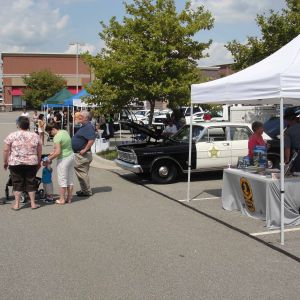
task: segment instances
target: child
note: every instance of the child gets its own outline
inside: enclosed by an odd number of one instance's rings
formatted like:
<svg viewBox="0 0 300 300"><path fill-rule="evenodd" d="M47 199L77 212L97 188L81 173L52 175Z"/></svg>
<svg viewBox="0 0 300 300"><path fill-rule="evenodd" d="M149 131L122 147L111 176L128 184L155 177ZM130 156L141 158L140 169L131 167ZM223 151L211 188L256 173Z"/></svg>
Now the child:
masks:
<svg viewBox="0 0 300 300"><path fill-rule="evenodd" d="M53 192L52 173L51 163L48 159L48 157L45 157L43 160L43 165L44 167L42 171L42 180L43 186L45 193L45 197L44 202L49 203L53 203Z"/></svg>

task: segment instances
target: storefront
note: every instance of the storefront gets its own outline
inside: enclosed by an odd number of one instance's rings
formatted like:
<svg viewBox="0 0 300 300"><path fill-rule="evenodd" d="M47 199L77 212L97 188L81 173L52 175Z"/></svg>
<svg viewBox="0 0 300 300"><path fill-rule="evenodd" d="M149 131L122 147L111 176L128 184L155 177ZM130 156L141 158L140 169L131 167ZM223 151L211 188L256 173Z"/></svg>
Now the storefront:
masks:
<svg viewBox="0 0 300 300"><path fill-rule="evenodd" d="M46 69L57 75L61 76L65 79L67 88L71 93L75 94L83 88L88 83L92 81L92 75L89 66L84 63L83 59L75 54L60 54L42 53L38 54L34 53L2 53L1 57L3 64L3 106L6 111L9 111L17 109L21 109L26 106L26 102L22 100L23 90L27 88L23 80L24 76L27 76L34 72L42 71ZM77 61L78 63L78 73L77 70Z"/></svg>

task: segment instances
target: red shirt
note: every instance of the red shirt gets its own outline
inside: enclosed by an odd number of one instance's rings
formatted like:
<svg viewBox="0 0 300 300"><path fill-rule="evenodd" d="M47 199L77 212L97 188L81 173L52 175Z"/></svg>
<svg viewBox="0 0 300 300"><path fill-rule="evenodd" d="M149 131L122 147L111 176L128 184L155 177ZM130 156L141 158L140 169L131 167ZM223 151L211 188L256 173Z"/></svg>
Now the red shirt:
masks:
<svg viewBox="0 0 300 300"><path fill-rule="evenodd" d="M253 134L252 134L249 139L248 144L248 148L249 152L248 154L251 159L253 158L253 150L255 146L266 146L266 142L263 139L261 135Z"/></svg>

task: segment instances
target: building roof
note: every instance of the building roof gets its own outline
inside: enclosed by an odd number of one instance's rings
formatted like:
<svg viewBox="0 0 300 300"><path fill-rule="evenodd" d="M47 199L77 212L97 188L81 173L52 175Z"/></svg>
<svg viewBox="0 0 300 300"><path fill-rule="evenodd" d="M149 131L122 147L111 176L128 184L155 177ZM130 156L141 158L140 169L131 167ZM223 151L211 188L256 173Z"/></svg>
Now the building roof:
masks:
<svg viewBox="0 0 300 300"><path fill-rule="evenodd" d="M65 57L75 57L76 55L77 54L61 53L40 53L36 52L26 53L17 52L19 53L7 52L2 52L1 55L1 57L8 56L20 56L18 57L25 56L51 56L58 57L56 56ZM79 54L78 54L79 56L81 55Z"/></svg>

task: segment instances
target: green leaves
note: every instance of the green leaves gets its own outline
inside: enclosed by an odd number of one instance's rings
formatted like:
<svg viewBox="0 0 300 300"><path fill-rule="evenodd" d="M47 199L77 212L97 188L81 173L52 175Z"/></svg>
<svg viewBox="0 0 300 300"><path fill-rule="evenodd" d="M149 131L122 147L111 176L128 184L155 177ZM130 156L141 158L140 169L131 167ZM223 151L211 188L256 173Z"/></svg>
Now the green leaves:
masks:
<svg viewBox="0 0 300 300"><path fill-rule="evenodd" d="M191 5L188 0L183 11L177 12L174 0L134 0L129 4L124 4L126 15L120 24L114 16L107 25L100 21L103 31L98 35L104 40L106 47L96 57L86 54L85 59L95 72L96 80L87 88L89 92L96 95L96 100L104 110L112 108L121 109L135 98L141 101L148 100L153 108L155 101L166 100L170 101L170 106L174 106L188 102L190 97L190 83L199 82L200 78L197 68L196 60L203 57L203 51L208 48L211 42L203 43L193 40L192 37L200 30L213 28L213 19L209 12L200 7L196 11L191 10Z"/></svg>
<svg viewBox="0 0 300 300"><path fill-rule="evenodd" d="M244 45L236 41L229 42L226 47L231 53L234 58L235 64L233 67L237 70L243 69L263 59L276 51L289 42L298 35L300 34L300 0L286 0L287 8L283 9L281 13L271 10L268 16L265 14L257 16L256 21L261 31L261 38L253 37L248 37L247 43Z"/></svg>
<svg viewBox="0 0 300 300"><path fill-rule="evenodd" d="M27 102L28 106L34 108L39 108L44 101L52 96L62 89L65 85L65 80L60 76L54 74L48 70L42 70L44 71L34 72L27 76L23 77L24 83L28 86L24 91L23 99Z"/></svg>

